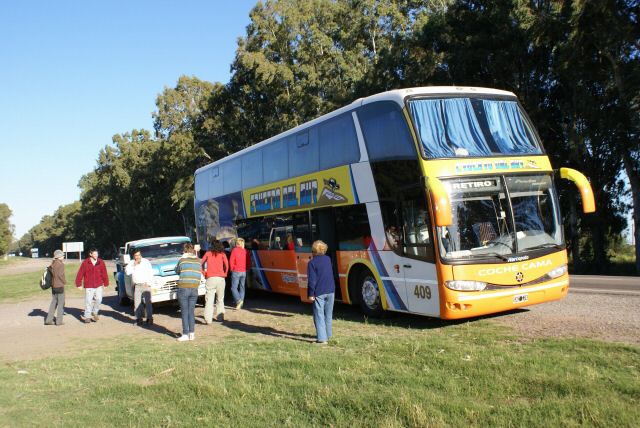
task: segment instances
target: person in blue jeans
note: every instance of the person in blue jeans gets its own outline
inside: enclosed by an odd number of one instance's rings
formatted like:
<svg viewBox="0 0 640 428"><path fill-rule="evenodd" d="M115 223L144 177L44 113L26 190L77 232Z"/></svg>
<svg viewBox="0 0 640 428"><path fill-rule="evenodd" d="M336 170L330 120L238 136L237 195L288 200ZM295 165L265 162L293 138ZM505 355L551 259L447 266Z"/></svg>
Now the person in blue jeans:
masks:
<svg viewBox="0 0 640 428"><path fill-rule="evenodd" d="M312 301L313 307L313 317L317 335L316 344L328 344L328 339L332 337L332 318L335 295L335 284L331 262L330 258L326 254L328 248L327 244L320 240L316 240L312 245L313 258L308 264L307 270L308 282L308 298Z"/></svg>
<svg viewBox="0 0 640 428"><path fill-rule="evenodd" d="M183 245L183 254L174 271L180 276L177 283L177 295L181 310L182 324L182 335L177 340L181 342L187 341L195 339L195 307L198 296L198 289L202 277L200 259L196 256L193 245L190 242Z"/></svg>

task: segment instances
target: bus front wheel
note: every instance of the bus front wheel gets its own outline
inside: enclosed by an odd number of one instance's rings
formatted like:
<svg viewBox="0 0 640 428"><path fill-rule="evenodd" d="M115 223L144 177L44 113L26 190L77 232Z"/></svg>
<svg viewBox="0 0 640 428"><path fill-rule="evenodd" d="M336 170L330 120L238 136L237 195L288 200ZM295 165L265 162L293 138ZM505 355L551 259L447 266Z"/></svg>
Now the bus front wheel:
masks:
<svg viewBox="0 0 640 428"><path fill-rule="evenodd" d="M358 283L359 285L359 292L358 299L363 312L367 315L373 317L381 317L384 312L381 301L381 298L377 281L375 277L368 269L364 269L360 274Z"/></svg>

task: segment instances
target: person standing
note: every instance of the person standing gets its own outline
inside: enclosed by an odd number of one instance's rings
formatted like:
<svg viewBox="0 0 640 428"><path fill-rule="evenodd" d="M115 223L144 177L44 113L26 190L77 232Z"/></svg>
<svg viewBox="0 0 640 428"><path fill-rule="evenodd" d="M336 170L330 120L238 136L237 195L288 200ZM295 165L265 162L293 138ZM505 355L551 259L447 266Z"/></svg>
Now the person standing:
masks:
<svg viewBox="0 0 640 428"><path fill-rule="evenodd" d="M223 244L215 238L211 243L209 250L203 258L201 264L203 273L206 279L205 309L204 316L206 324L211 324L214 312L214 297L215 299L215 317L217 321L223 322L225 310L224 305L225 279L229 270L229 263L225 253Z"/></svg>
<svg viewBox="0 0 640 428"><path fill-rule="evenodd" d="M248 251L244 248L245 242L243 238L237 238L235 247L231 253L229 262L231 273L231 290L237 310L241 309L244 303L246 278L250 260L248 257Z"/></svg>
<svg viewBox="0 0 640 428"><path fill-rule="evenodd" d="M154 275L152 265L147 259L142 257L140 249L134 249L132 253L134 260L129 262L125 268L125 274L131 275L131 279L134 289L134 312L136 319L136 324L140 327L143 323L143 316L146 308L146 325L153 325L153 320L151 294L151 286L154 280Z"/></svg>
<svg viewBox="0 0 640 428"><path fill-rule="evenodd" d="M316 240L312 245L313 258L308 264L307 270L308 282L308 298L312 301L313 307L313 319L317 334L316 344L328 344L328 339L332 337L332 317L335 294L335 284L331 262L330 258L326 254L328 248L327 244L320 240Z"/></svg>
<svg viewBox="0 0 640 428"><path fill-rule="evenodd" d="M96 323L99 319L99 310L103 295L103 288L109 286L109 281L104 261L98 257L98 250L92 247L89 252L89 257L82 262L75 281L76 287L81 288L84 284L85 292L85 313L80 317L83 322L88 323L92 320Z"/></svg>
<svg viewBox="0 0 640 428"><path fill-rule="evenodd" d="M181 310L182 326L182 335L177 340L181 342L195 339L195 307L198 296L198 289L202 277L200 260L195 253L194 246L190 243L183 244L183 254L175 269L176 273L179 274L177 295Z"/></svg>
<svg viewBox="0 0 640 428"><path fill-rule="evenodd" d="M45 321L45 325L54 325L54 314L55 316L55 325L64 325L63 321L65 298L65 288L66 282L63 258L64 260L64 253L59 249L54 251L54 257L50 266L52 278L52 298L48 313Z"/></svg>

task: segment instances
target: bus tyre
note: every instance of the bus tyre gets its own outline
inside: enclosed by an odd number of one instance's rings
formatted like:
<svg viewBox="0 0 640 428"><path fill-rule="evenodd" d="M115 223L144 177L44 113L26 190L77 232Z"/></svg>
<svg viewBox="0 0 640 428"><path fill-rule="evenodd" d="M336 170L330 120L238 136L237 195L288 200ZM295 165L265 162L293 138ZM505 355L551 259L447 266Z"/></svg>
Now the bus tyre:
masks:
<svg viewBox="0 0 640 428"><path fill-rule="evenodd" d="M124 289L124 285L119 284L119 282L116 282L117 286L118 298L120 306L129 306L131 305L131 301L127 295Z"/></svg>
<svg viewBox="0 0 640 428"><path fill-rule="evenodd" d="M368 316L377 318L382 317L384 311L382 306L378 283L374 275L368 269L364 269L360 274L358 283L359 285L359 292L358 299L363 312Z"/></svg>

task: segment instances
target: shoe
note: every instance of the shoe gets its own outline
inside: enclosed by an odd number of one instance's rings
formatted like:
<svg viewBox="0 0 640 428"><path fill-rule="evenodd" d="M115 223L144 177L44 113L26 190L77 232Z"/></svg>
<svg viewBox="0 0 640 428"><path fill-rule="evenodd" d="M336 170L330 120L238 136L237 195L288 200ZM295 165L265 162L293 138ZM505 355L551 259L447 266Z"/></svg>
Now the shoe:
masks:
<svg viewBox="0 0 640 428"><path fill-rule="evenodd" d="M189 340L191 341L195 339L195 333L189 333L188 336Z"/></svg>
<svg viewBox="0 0 640 428"><path fill-rule="evenodd" d="M94 322L98 322L100 318L98 314L94 314L92 315L92 319Z"/></svg>
<svg viewBox="0 0 640 428"><path fill-rule="evenodd" d="M138 326L142 326L143 324L143 320L141 319L137 319L136 321L136 325Z"/></svg>
<svg viewBox="0 0 640 428"><path fill-rule="evenodd" d="M221 323L224 322L224 314L222 313L217 317L216 321L221 322Z"/></svg>
<svg viewBox="0 0 640 428"><path fill-rule="evenodd" d="M56 323L56 326L59 326L64 325L64 322L59 322L61 323Z"/></svg>
<svg viewBox="0 0 640 428"><path fill-rule="evenodd" d="M81 321L83 321L85 323L89 323L91 322L91 318L86 317L83 315L80 316Z"/></svg>
<svg viewBox="0 0 640 428"><path fill-rule="evenodd" d="M240 310L242 308L243 304L243 300L240 300L236 305L236 310Z"/></svg>
<svg viewBox="0 0 640 428"><path fill-rule="evenodd" d="M45 320L44 325L54 325L54 322L52 321L46 321Z"/></svg>
<svg viewBox="0 0 640 428"><path fill-rule="evenodd" d="M179 342L189 341L190 340L189 335L186 335L184 334L180 336L177 340Z"/></svg>
<svg viewBox="0 0 640 428"><path fill-rule="evenodd" d="M145 323L147 325L152 325L154 324L153 319L154 318L150 318L146 320Z"/></svg>
<svg viewBox="0 0 640 428"><path fill-rule="evenodd" d="M328 345L328 342L326 341L320 341L316 340L318 341L313 342L314 344L319 345Z"/></svg>

